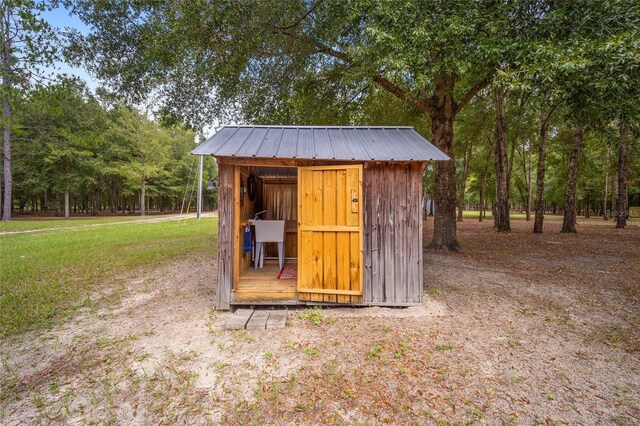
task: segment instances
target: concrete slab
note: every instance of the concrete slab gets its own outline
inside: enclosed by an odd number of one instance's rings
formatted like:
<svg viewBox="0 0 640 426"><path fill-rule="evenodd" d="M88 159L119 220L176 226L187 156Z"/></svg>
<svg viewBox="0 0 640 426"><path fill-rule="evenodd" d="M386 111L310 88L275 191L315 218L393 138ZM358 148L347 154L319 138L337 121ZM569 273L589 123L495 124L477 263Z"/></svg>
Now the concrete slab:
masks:
<svg viewBox="0 0 640 426"><path fill-rule="evenodd" d="M231 318L227 321L226 328L228 330L236 330L245 329L250 319L253 315L254 311L251 309L238 309Z"/></svg>
<svg viewBox="0 0 640 426"><path fill-rule="evenodd" d="M259 329L265 329L270 314L269 311L263 310L254 311L254 312L246 325L246 330Z"/></svg>
<svg viewBox="0 0 640 426"><path fill-rule="evenodd" d="M276 311L271 311L266 325L266 329L281 329L285 328L287 316L288 315L287 311L281 310Z"/></svg>

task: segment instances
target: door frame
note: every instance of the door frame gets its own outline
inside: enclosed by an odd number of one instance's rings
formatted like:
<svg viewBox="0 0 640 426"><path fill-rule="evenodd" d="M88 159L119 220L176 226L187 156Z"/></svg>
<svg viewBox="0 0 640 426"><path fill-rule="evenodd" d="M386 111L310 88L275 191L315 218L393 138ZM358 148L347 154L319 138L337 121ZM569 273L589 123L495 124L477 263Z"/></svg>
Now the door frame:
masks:
<svg viewBox="0 0 640 426"><path fill-rule="evenodd" d="M334 170L355 169L359 171L358 175L359 207L358 216L359 220L358 224L359 242L359 291L349 290L350 291L325 289L319 292L304 292L302 293L347 296L361 296L364 300L364 291L365 287L364 278L364 213L365 203L363 186L364 174L364 168L363 163L352 164L337 163L333 164L313 165L296 166L298 173L297 181L298 185L298 203L297 214L298 230L297 234L298 244L297 252L298 262L298 273L300 267L302 256L302 234L300 221L301 217L301 208L302 200L300 180L300 170L308 168L315 170ZM298 275L298 280L296 284L296 298L299 302L299 293L300 275ZM334 226L330 228L342 228L339 226ZM356 228L354 227L347 227L350 229ZM315 303L323 303L321 302L312 302Z"/></svg>

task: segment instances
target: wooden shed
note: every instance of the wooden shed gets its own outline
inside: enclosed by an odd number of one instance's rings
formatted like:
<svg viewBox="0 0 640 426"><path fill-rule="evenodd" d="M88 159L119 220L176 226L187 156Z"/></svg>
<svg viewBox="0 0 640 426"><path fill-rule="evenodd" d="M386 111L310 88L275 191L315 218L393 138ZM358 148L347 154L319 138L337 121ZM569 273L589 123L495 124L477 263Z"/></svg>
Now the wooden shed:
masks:
<svg viewBox="0 0 640 426"><path fill-rule="evenodd" d="M242 126L225 126L193 151L197 155L215 156L219 166L218 282L216 308L221 310L240 305L327 304L409 306L421 303L423 291L422 198L422 176L426 161L450 161L448 157L410 127ZM252 219L266 209L260 219L284 222L284 266L280 268L276 243L264 243L265 259L262 268L255 252L255 226L266 226L267 222L256 224Z"/></svg>

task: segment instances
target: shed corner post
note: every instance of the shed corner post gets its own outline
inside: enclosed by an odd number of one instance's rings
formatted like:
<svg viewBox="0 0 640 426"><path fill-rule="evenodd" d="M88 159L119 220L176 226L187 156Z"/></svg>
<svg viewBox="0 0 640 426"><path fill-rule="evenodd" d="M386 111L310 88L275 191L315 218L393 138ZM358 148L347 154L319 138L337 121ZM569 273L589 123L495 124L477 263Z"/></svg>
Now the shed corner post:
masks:
<svg viewBox="0 0 640 426"><path fill-rule="evenodd" d="M233 240L234 206L233 208L234 194L234 166L225 164L219 164L219 186L220 190L219 197L218 220L218 277L215 308L218 310L230 310L232 280L234 276Z"/></svg>

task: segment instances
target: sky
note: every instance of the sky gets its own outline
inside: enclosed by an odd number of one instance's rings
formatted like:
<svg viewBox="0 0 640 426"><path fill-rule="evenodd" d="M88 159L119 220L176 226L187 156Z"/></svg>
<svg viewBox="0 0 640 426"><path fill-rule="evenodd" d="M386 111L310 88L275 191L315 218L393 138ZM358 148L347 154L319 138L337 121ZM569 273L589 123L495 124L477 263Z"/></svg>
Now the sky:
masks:
<svg viewBox="0 0 640 426"><path fill-rule="evenodd" d="M42 17L48 21L50 25L59 30L64 30L64 28L72 28L77 30L84 34L88 33L90 28L81 21L77 16L71 15L67 9L61 7L50 11L42 13ZM62 61L57 61L54 65L46 68L46 72L52 72L56 74L67 74L76 76L84 80L93 92L99 85L98 81L91 76L84 68L72 67Z"/></svg>

